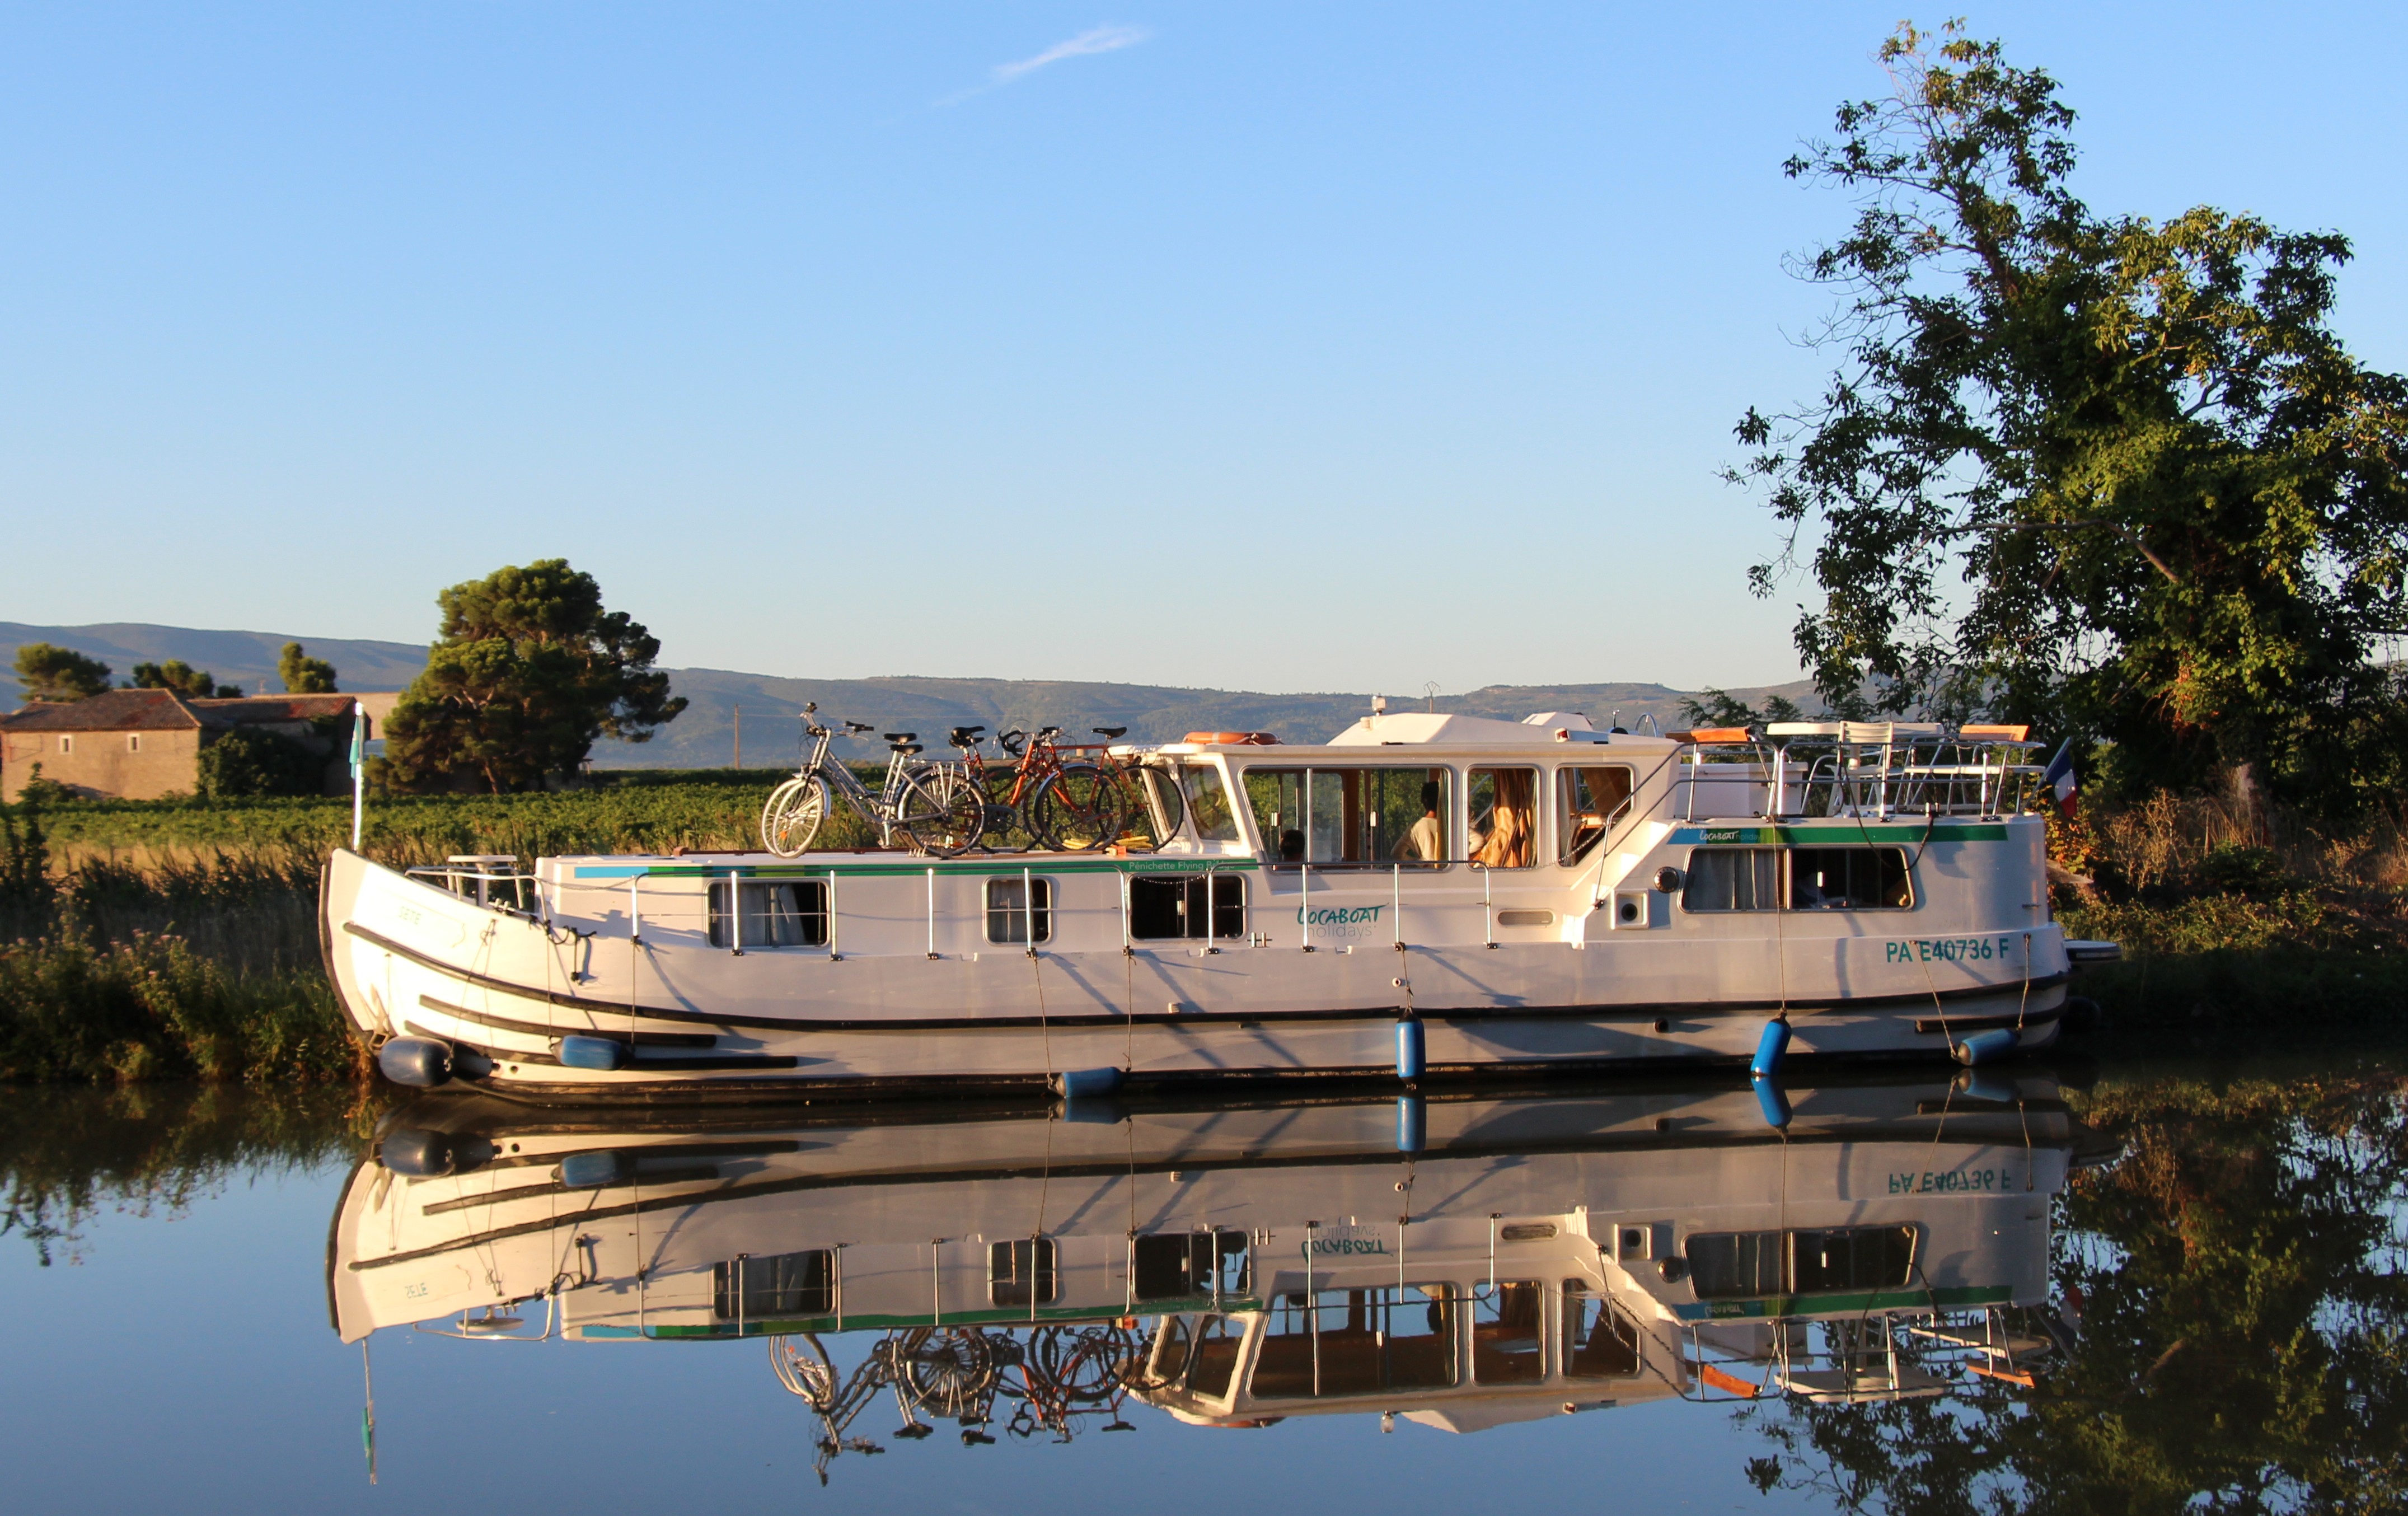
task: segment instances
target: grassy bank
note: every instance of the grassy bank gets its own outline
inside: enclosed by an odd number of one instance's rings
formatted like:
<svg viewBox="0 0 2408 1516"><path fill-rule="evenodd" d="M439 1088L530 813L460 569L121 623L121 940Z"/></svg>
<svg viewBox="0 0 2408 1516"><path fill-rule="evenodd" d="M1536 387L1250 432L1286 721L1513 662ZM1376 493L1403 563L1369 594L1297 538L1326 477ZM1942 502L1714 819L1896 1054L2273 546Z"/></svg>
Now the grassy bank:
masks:
<svg viewBox="0 0 2408 1516"><path fill-rule="evenodd" d="M162 1080L236 1080L286 1085L362 1079L370 1071L366 1053L348 1033L322 971L315 967L240 974L203 955L183 938L139 936L123 942L102 942L85 936L0 945L0 1081L19 1083L130 1083Z"/></svg>
<svg viewBox="0 0 2408 1516"><path fill-rule="evenodd" d="M2086 974L2080 988L2108 1008L2112 1039L2174 1030L2217 1036L2293 1028L2408 1033L2408 844L2387 822L2336 838L2278 817L2245 826L2214 800L2157 796L2140 805L2053 826L2054 851L2073 877L2056 891L2056 915L2070 936L2116 940L2124 945L2127 962Z"/></svg>

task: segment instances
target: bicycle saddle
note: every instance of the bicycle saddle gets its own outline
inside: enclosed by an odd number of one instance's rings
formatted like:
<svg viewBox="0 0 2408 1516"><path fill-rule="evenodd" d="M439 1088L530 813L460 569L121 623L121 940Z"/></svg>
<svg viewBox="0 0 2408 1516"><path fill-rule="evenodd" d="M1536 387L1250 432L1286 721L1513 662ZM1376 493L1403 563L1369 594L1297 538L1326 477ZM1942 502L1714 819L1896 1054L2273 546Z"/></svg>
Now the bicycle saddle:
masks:
<svg viewBox="0 0 2408 1516"><path fill-rule="evenodd" d="M1109 739L1118 739L1129 730L1126 726L1112 726L1093 728L1095 734Z"/></svg>
<svg viewBox="0 0 2408 1516"><path fill-rule="evenodd" d="M917 742L908 741L898 741L891 744L893 751L906 755L918 753L923 751L923 746Z"/></svg>
<svg viewBox="0 0 2408 1516"><path fill-rule="evenodd" d="M909 732L899 733L891 732L882 734L885 740L892 744L909 743L916 739L917 734Z"/></svg>
<svg viewBox="0 0 2408 1516"><path fill-rule="evenodd" d="M1059 735L1062 729L1057 726L1048 726L1040 729L1036 735L1039 739L1051 737Z"/></svg>
<svg viewBox="0 0 2408 1516"><path fill-rule="evenodd" d="M973 744L978 740L979 735L985 730L982 724L969 726L958 726L951 730L951 740L957 745Z"/></svg>
<svg viewBox="0 0 2408 1516"><path fill-rule="evenodd" d="M865 733L873 729L871 724L846 720L842 723L848 733Z"/></svg>

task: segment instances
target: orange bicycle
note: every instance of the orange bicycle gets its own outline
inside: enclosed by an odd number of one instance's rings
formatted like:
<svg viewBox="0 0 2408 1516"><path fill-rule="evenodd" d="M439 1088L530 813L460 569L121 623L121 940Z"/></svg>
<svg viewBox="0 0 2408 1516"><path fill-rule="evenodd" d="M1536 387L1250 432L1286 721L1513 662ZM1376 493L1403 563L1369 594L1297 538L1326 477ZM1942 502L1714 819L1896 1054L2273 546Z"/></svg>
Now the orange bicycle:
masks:
<svg viewBox="0 0 2408 1516"><path fill-rule="evenodd" d="M1063 746L1056 741L1062 729L1049 725L1030 734L1012 729L994 738L1013 764L990 767L982 754L983 725L953 727L949 739L963 755L961 769L986 802L983 834L990 838L1019 831L1037 848L1068 852L1094 851L1118 839L1134 813L1134 789L1120 769L1073 755L1099 750L1106 744ZM1094 728L1108 743L1126 733L1126 727Z"/></svg>

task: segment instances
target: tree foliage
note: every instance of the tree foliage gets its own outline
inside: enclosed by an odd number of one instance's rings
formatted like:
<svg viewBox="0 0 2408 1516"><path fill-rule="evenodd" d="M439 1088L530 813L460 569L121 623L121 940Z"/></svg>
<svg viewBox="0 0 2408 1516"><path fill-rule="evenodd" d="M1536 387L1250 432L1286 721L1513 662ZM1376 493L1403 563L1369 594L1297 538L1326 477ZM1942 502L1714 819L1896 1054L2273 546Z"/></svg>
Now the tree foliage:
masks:
<svg viewBox="0 0 2408 1516"><path fill-rule="evenodd" d="M199 794L213 798L315 795L322 793L330 760L328 754L293 737L262 727L236 726L201 749L196 763L196 784Z"/></svg>
<svg viewBox="0 0 2408 1516"><path fill-rule="evenodd" d="M596 580L557 558L503 569L440 593L443 624L426 668L405 693L386 724L388 782L404 789L484 788L494 794L541 788L548 777L573 774L600 737L641 743L685 708L686 700L670 695L667 676L652 668L659 642L624 612L606 611Z"/></svg>
<svg viewBox="0 0 2408 1516"><path fill-rule="evenodd" d="M2244 1512L2399 1510L2408 1499L2408 1273L2402 1273L2396 1220L2408 1197L2408 1124L2397 1077L2329 1075L2214 1087L2172 1081L2106 1090L2089 1101L2085 1119L2125 1138L2128 1154L2114 1167L2076 1174L2059 1203L2053 1277L2057 1295L2079 1309L2078 1343L2028 1389L1993 1382L1951 1398L1851 1407L1790 1404L1764 1428L1783 1453L1769 1483L1817 1491L1840 1509L1893 1512Z"/></svg>
<svg viewBox="0 0 2408 1516"><path fill-rule="evenodd" d="M337 694L337 671L329 661L307 656L301 643L293 640L284 645L279 661L279 673L285 691L290 694Z"/></svg>
<svg viewBox="0 0 2408 1516"><path fill-rule="evenodd" d="M128 687L169 689L188 698L236 698L244 694L239 685L221 685L211 672L194 668L181 660L170 659L163 664L144 662L136 664Z"/></svg>
<svg viewBox="0 0 2408 1516"><path fill-rule="evenodd" d="M1870 689L1879 709L2030 722L2114 742L2123 770L2178 790L2221 779L2338 811L2398 778L2408 705L2375 651L2403 627L2408 535L2408 382L2356 363L2329 323L2347 240L2200 207L2166 222L2095 213L2072 194L2074 115L2045 71L2017 66L1954 24L1935 36L1903 25L1879 51L1894 92L1840 107L1835 140L1812 143L1784 165L1790 177L1843 188L1858 200L1849 235L1804 258L1800 273L1841 293L1837 311L1814 337L1843 359L1818 400L1789 414L1747 413L1736 431L1749 456L1728 478L1765 490L1790 548L1752 572L1757 593L1770 594L1807 539L1822 605L1802 608L1796 641L1835 709Z"/></svg>
<svg viewBox="0 0 2408 1516"><path fill-rule="evenodd" d="M102 662L71 650L46 643L28 643L18 648L13 667L28 700L43 702L70 702L98 694L109 689L110 667Z"/></svg>

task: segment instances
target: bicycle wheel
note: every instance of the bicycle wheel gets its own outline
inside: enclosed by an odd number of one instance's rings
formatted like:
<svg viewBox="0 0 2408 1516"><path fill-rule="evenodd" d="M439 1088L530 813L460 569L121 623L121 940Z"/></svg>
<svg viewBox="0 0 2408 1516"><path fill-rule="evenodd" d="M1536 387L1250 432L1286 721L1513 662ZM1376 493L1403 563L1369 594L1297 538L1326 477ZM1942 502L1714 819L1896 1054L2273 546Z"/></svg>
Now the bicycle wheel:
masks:
<svg viewBox="0 0 2408 1516"><path fill-rule="evenodd" d="M936 1418L955 1418L982 1413L985 1398L997 1377L982 1333L974 1328L939 1330L926 1329L896 1352L896 1379L910 1404Z"/></svg>
<svg viewBox="0 0 2408 1516"><path fill-rule="evenodd" d="M1118 839L1125 821L1120 789L1104 770L1091 764L1073 764L1065 766L1045 780L1030 803L1031 828L1051 849L1074 852L1096 851Z"/></svg>
<svg viewBox="0 0 2408 1516"><path fill-rule="evenodd" d="M815 1335L806 1333L770 1338L769 1354L777 1376L785 1388L824 1413L835 1405L838 1392L838 1376L828 1354Z"/></svg>
<svg viewBox="0 0 2408 1516"><path fill-rule="evenodd" d="M957 768L943 765L916 774L908 781L897 808L897 824L917 850L940 857L956 857L977 845L984 830L986 805L979 786Z"/></svg>
<svg viewBox="0 0 2408 1516"><path fill-rule="evenodd" d="M762 844L777 856L792 858L807 851L827 813L830 795L824 779L815 773L793 777L776 788L764 805L760 826Z"/></svg>

